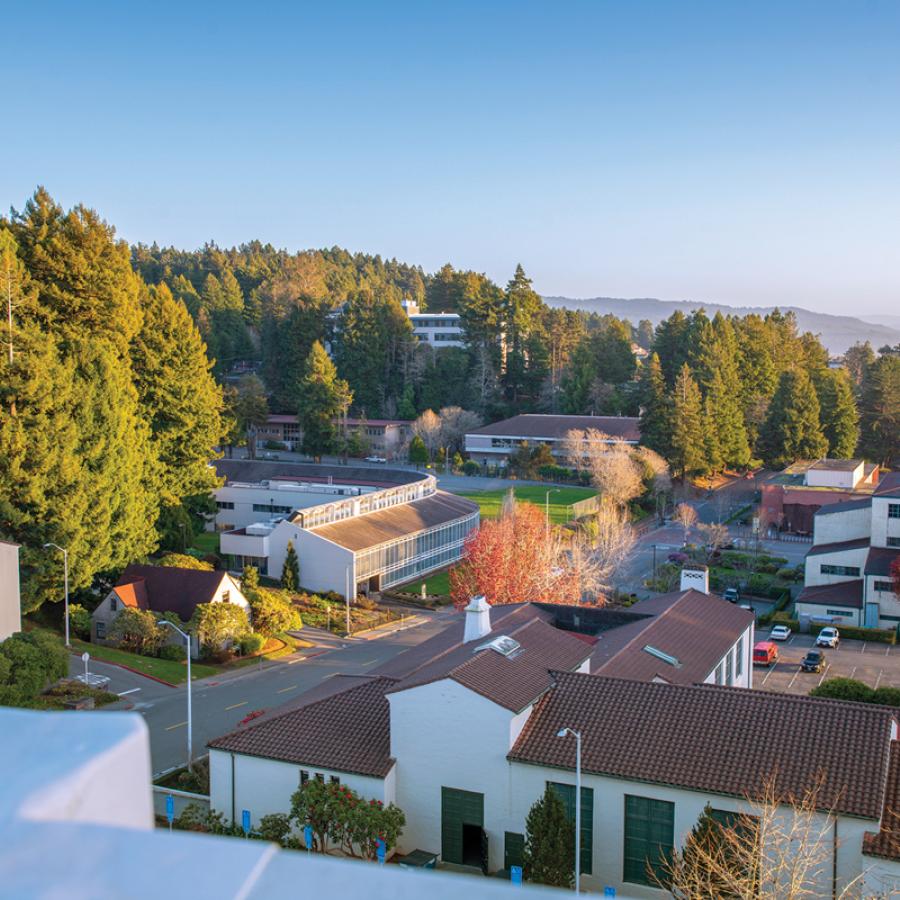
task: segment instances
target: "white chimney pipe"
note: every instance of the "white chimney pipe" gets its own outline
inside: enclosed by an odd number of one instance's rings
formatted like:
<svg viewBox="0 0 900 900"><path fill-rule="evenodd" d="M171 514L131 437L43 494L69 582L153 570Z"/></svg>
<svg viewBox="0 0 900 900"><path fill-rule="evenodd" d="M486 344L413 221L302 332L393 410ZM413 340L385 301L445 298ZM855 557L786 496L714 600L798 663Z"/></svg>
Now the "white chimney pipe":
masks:
<svg viewBox="0 0 900 900"><path fill-rule="evenodd" d="M468 605L464 610L466 616L465 620L464 643L481 639L490 633L491 629L490 612L490 607L484 595L473 597Z"/></svg>
<svg viewBox="0 0 900 900"><path fill-rule="evenodd" d="M707 566L703 565L685 565L681 571L680 588L682 591L690 589L696 590L705 594L709 594L709 575Z"/></svg>

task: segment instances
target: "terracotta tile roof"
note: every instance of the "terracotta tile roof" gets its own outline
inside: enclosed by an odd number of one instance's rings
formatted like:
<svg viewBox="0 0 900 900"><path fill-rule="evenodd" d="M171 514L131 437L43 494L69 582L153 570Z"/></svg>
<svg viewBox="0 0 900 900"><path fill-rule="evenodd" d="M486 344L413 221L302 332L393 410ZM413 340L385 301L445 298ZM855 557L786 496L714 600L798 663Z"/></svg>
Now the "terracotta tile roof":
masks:
<svg viewBox="0 0 900 900"><path fill-rule="evenodd" d="M865 832L863 839L863 854L889 859L900 860L900 740L891 742L890 758L879 832Z"/></svg>
<svg viewBox="0 0 900 900"><path fill-rule="evenodd" d="M648 681L656 677L678 684L703 683L729 649L750 626L755 618L752 613L715 595L710 595L693 590L662 595L634 605L631 610L653 616L642 622L601 635L592 662L592 671L626 678ZM668 664L644 649L648 645L679 660L680 668ZM610 653L609 644L618 649Z"/></svg>
<svg viewBox="0 0 900 900"><path fill-rule="evenodd" d="M226 572L188 569L173 567L142 565L130 565L123 572L114 590L121 597L120 588L130 588L140 608L160 612L175 612L184 621L190 620L198 604L209 602L217 592L223 579L229 577ZM231 589L236 592L238 586L234 585ZM142 588L145 596L141 600Z"/></svg>
<svg viewBox="0 0 900 900"><path fill-rule="evenodd" d="M814 545L807 551L807 556L812 556L845 551L864 548L868 547L870 542L869 538L861 538L851 540Z"/></svg>
<svg viewBox="0 0 900 900"><path fill-rule="evenodd" d="M576 742L555 737L560 728L569 727L583 732L582 756L584 772L740 797L756 796L771 776L780 795L800 795L822 776L821 805L849 815L878 820L886 784L894 712L886 707L737 688L662 684L591 675L558 672L556 684L541 700L507 758L513 761L574 770Z"/></svg>
<svg viewBox="0 0 900 900"><path fill-rule="evenodd" d="M808 586L803 588L796 598L796 603L801 603L815 605L836 605L850 608L863 609L863 579L853 580L830 585Z"/></svg>
<svg viewBox="0 0 900 900"><path fill-rule="evenodd" d="M541 439L562 439L569 430L576 429L584 430L593 429L627 441L638 441L640 437L638 417L591 416L532 414L523 414L473 430L469 434L478 434Z"/></svg>
<svg viewBox="0 0 900 900"><path fill-rule="evenodd" d="M591 656L592 647L573 634L558 630L537 616L519 624L512 616L498 625L484 638L457 645L429 663L424 665L391 687L388 694L449 678L515 713L522 710L544 693L552 684L550 669L573 670ZM501 635L511 637L522 646L518 654L506 656L489 648L479 649Z"/></svg>
<svg viewBox="0 0 900 900"><path fill-rule="evenodd" d="M392 678L333 678L293 703L209 743L210 748L304 765L381 778L388 774L394 763L390 753L390 709L384 692L393 684Z"/></svg>
<svg viewBox="0 0 900 900"><path fill-rule="evenodd" d="M478 504L465 498L439 491L429 497L310 529L311 533L351 550L360 551L430 528L448 523L478 511Z"/></svg>
<svg viewBox="0 0 900 900"><path fill-rule="evenodd" d="M891 567L894 560L900 557L900 549L894 548L890 548L872 547L869 551L865 565L864 574L868 576L890 576L891 572Z"/></svg>

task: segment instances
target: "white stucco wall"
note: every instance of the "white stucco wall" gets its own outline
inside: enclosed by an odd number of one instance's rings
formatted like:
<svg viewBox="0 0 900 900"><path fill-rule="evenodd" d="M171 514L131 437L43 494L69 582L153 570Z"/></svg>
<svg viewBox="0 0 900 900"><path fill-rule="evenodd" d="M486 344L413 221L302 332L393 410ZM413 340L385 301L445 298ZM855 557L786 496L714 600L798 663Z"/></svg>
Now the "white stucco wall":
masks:
<svg viewBox="0 0 900 900"><path fill-rule="evenodd" d="M255 827L263 816L273 813L290 813L291 795L300 787L300 770L308 771L311 779L321 773L327 783L333 775L365 799L378 799L386 804L394 801L394 770L384 780L311 765L287 763L211 749L209 754L210 766L210 808L222 813L229 822L233 819L240 824L243 809L250 810L252 823ZM234 773L234 792L232 797L232 764Z"/></svg>
<svg viewBox="0 0 900 900"><path fill-rule="evenodd" d="M795 615L799 619L805 616L814 617L821 617L830 616L837 618L838 611L841 617L839 625L844 624L851 626L860 626L862 612L856 609L832 605L825 606L814 604L797 603L795 607ZM835 611L829 614L828 610Z"/></svg>
<svg viewBox="0 0 900 900"><path fill-rule="evenodd" d="M872 512L869 507L852 509L817 514L814 518L814 544L824 544L870 537L871 528ZM839 508L842 504L822 507L825 510Z"/></svg>
<svg viewBox="0 0 900 900"><path fill-rule="evenodd" d="M716 671L721 666L723 677L721 684L728 686L724 679L727 672L726 660L730 657L731 661L732 681L730 686L737 687L752 688L753 669L752 664L752 650L754 639L754 626L751 624L742 635L743 641L741 648L741 675L736 674L738 670L738 647L739 641L735 642L716 664L704 680L705 684L716 684Z"/></svg>
<svg viewBox="0 0 900 900"><path fill-rule="evenodd" d="M0 641L4 640L12 634L21 630L21 615L19 570L18 557L19 547L14 544L0 541Z"/></svg>
<svg viewBox="0 0 900 900"><path fill-rule="evenodd" d="M810 468L806 474L806 484L810 486L839 487L852 488L861 480L864 470L864 464L861 460L853 470L820 469Z"/></svg>
<svg viewBox="0 0 900 900"><path fill-rule="evenodd" d="M864 857L864 863L865 867L862 885L862 892L864 897L895 897L900 895L900 862L872 857Z"/></svg>
<svg viewBox="0 0 900 900"><path fill-rule="evenodd" d="M900 518L888 518L888 505L900 503L900 499L894 498L873 498L872 507L872 522L871 526L872 536L872 546L887 547L887 536L900 538Z"/></svg>
<svg viewBox="0 0 900 900"><path fill-rule="evenodd" d="M810 586L837 584L861 577L868 552L868 547L864 547L831 553L808 555L805 562L805 585ZM859 569L859 575L843 575L825 574L821 572L821 565L834 565L848 567L855 567Z"/></svg>

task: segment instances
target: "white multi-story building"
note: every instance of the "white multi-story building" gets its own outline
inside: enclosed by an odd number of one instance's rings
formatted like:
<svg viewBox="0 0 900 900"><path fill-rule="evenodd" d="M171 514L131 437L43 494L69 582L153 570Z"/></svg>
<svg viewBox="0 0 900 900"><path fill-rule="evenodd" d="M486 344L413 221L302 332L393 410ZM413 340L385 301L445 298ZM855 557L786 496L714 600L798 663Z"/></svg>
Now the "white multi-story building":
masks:
<svg viewBox="0 0 900 900"><path fill-rule="evenodd" d="M438 490L435 477L418 472L383 469L289 464L255 461L220 460L214 464L226 483L215 491L217 507L215 526L220 532L220 548L229 569L239 571L246 565L255 565L263 575L280 578L290 541L298 554L301 586L319 592L334 591L349 597L398 585L450 565L460 559L465 539L479 524L479 506L470 500Z"/></svg>
<svg viewBox="0 0 900 900"><path fill-rule="evenodd" d="M797 600L796 609L798 616L827 620L854 626L894 628L900 623L900 603L891 576L891 567L900 554L900 473L889 473L881 481L871 497L823 506L816 513L814 519L814 544L807 553L805 567L805 585Z"/></svg>
<svg viewBox="0 0 900 900"><path fill-rule="evenodd" d="M465 341L461 318L458 313L447 312L433 313L419 311L417 304L411 301L403 301L403 307L406 312L412 326L414 335L420 342L428 344L437 349L452 347L465 347Z"/></svg>

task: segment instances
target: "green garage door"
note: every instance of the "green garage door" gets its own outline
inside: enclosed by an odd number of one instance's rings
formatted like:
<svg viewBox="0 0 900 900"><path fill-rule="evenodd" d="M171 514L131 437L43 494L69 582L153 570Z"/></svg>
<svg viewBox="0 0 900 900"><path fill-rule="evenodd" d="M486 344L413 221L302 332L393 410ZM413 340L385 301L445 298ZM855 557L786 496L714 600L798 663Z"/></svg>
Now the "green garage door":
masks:
<svg viewBox="0 0 900 900"><path fill-rule="evenodd" d="M442 828L441 851L442 859L446 862L463 864L463 825L483 827L484 803L484 794L450 788L442 787L442 809Z"/></svg>

